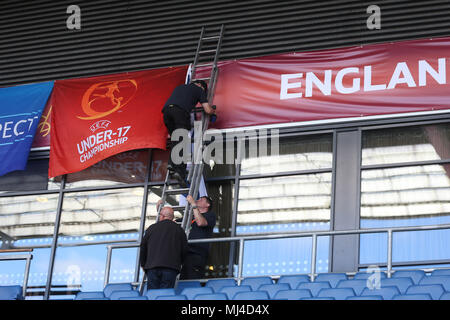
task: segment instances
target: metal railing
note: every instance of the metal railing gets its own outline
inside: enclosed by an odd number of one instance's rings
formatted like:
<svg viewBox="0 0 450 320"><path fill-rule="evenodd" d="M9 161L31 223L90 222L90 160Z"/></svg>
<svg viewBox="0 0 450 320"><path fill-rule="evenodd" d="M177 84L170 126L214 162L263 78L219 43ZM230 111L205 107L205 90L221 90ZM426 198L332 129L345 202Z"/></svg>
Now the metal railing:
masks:
<svg viewBox="0 0 450 320"><path fill-rule="evenodd" d="M0 250L1 255L0 256L0 262L3 261L8 261L25 260L26 262L25 266L24 277L22 285L22 294L24 298L26 295L28 283L30 267L31 259L32 261L33 255L30 253L34 250L32 249L7 249L5 250ZM30 252L27 254L18 254L22 252ZM8 254L3 255L3 253L15 253L13 254Z"/></svg>
<svg viewBox="0 0 450 320"><path fill-rule="evenodd" d="M397 227L385 228L363 229L352 230L332 231L325 231L303 232L253 236L241 236L217 238L189 240L189 243L239 242L239 249L237 266L238 266L237 276L232 278L237 280L239 285L243 278L243 265L245 241L275 239L298 238L311 237L312 241L311 260L311 270L309 274L312 281L314 281L316 274L317 237L324 236L355 235L379 233L387 233L387 277L390 278L393 272L393 233L398 232L426 231L450 229L450 223L443 225L424 226L410 227ZM108 246L108 252L105 273L105 286L109 281L109 276L111 264L111 253L113 249L139 247L138 243L133 244L116 244Z"/></svg>

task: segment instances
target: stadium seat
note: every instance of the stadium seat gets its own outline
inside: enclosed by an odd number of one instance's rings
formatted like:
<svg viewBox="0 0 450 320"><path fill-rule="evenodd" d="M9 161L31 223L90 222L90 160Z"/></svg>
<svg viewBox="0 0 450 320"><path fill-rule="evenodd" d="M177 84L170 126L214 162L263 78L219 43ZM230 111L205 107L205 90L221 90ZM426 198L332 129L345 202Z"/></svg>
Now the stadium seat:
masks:
<svg viewBox="0 0 450 320"><path fill-rule="evenodd" d="M265 291L250 291L246 292L240 292L234 295L233 300L268 300L270 299L268 293Z"/></svg>
<svg viewBox="0 0 450 320"><path fill-rule="evenodd" d="M200 281L194 280L184 280L182 281L178 281L178 282L175 288L176 293L179 294L181 293L183 289L187 288L196 287L202 287Z"/></svg>
<svg viewBox="0 0 450 320"><path fill-rule="evenodd" d="M299 300L303 298L311 298L312 296L311 292L309 290L305 289L293 289L289 290L282 290L277 292L273 298L273 300Z"/></svg>
<svg viewBox="0 0 450 320"><path fill-rule="evenodd" d="M428 294L405 294L403 295L397 295L392 298L392 300L432 300L431 296Z"/></svg>
<svg viewBox="0 0 450 320"><path fill-rule="evenodd" d="M212 280L208 280L205 286L206 287L211 287L214 291L215 292L219 292L219 291L222 287L229 286L235 286L237 285L235 280L233 279L210 279Z"/></svg>
<svg viewBox="0 0 450 320"><path fill-rule="evenodd" d="M362 291L361 296L382 296L384 301L385 300L391 300L395 295L399 295L401 294L398 288L398 287L394 286L382 287L379 289L373 289L367 288Z"/></svg>
<svg viewBox="0 0 450 320"><path fill-rule="evenodd" d="M417 285L409 287L407 291L406 290L406 294L429 294L433 300L439 300L441 296L445 293L445 290L443 286L439 284L434 284L430 285Z"/></svg>
<svg viewBox="0 0 450 320"><path fill-rule="evenodd" d="M297 288L298 284L304 282L310 282L310 277L307 275L281 275L277 282L279 284L283 283L287 283L289 284L291 289L293 289Z"/></svg>
<svg viewBox="0 0 450 320"><path fill-rule="evenodd" d="M367 272L357 272L353 278L353 279L358 280L364 280L368 278L374 274L375 273ZM379 273L380 279L384 279L387 278L386 274L383 272L381 272Z"/></svg>
<svg viewBox="0 0 450 320"><path fill-rule="evenodd" d="M121 290L117 291L114 291L110 294L109 299L112 300L118 300L121 298L133 297L137 297L140 296L139 292L136 290Z"/></svg>
<svg viewBox="0 0 450 320"><path fill-rule="evenodd" d="M321 289L327 288L331 288L329 282L313 282L309 283L300 283L297 288L298 289L306 289L310 290L313 297L316 297Z"/></svg>
<svg viewBox="0 0 450 320"><path fill-rule="evenodd" d="M109 298L105 297L101 298L87 298L82 300L111 300Z"/></svg>
<svg viewBox="0 0 450 320"><path fill-rule="evenodd" d="M228 298L226 294L224 293L214 293L210 294L199 294L195 296L194 300L228 300Z"/></svg>
<svg viewBox="0 0 450 320"><path fill-rule="evenodd" d="M196 295L201 294L209 294L214 293L213 289L209 287L187 287L189 288L185 288L181 291L181 295L185 295L189 301L194 299Z"/></svg>
<svg viewBox="0 0 450 320"><path fill-rule="evenodd" d="M159 296L155 299L158 300L188 300L186 296L184 295L168 295L166 296Z"/></svg>
<svg viewBox="0 0 450 320"><path fill-rule="evenodd" d="M79 300L94 299L100 299L105 298L105 296L103 292L101 291L97 292L80 292L76 295L75 300Z"/></svg>
<svg viewBox="0 0 450 320"><path fill-rule="evenodd" d="M422 279L419 284L421 285L436 284L441 284L447 292L450 292L450 276L427 276L423 278Z"/></svg>
<svg viewBox="0 0 450 320"><path fill-rule="evenodd" d="M119 300L148 300L147 296L139 296L135 297L127 297L119 298Z"/></svg>
<svg viewBox="0 0 450 320"><path fill-rule="evenodd" d="M383 300L383 297L381 296L375 295L371 296L367 295L369 296L357 296L349 297L345 300Z"/></svg>
<svg viewBox="0 0 450 320"><path fill-rule="evenodd" d="M364 289L368 287L367 283L367 279L352 279L348 280L342 280L338 283L337 288L349 288L353 289L356 295L360 295Z"/></svg>
<svg viewBox="0 0 450 320"><path fill-rule="evenodd" d="M319 273L315 279L315 282L329 282L331 287L332 288L336 288L337 285L339 281L348 279L346 274L344 273Z"/></svg>
<svg viewBox="0 0 450 320"><path fill-rule="evenodd" d="M401 294L405 294L408 288L414 284L411 278L403 278L399 277L401 278L391 278L381 279L381 287L396 286L399 290Z"/></svg>
<svg viewBox="0 0 450 320"><path fill-rule="evenodd" d="M415 285L419 284L420 280L425 276L425 272L422 270L397 270L392 276L392 278L397 278L404 277L411 278L411 279Z"/></svg>
<svg viewBox="0 0 450 320"><path fill-rule="evenodd" d="M440 300L450 300L450 292L447 292L443 294L440 298Z"/></svg>
<svg viewBox="0 0 450 320"><path fill-rule="evenodd" d="M349 288L331 288L327 289L321 289L317 297L332 297L336 300L346 300L348 297L355 296L355 293L353 289Z"/></svg>
<svg viewBox="0 0 450 320"><path fill-rule="evenodd" d="M222 287L219 291L220 293L224 293L227 295L228 299L228 300L232 300L235 294L239 293L240 292L245 292L252 291L251 287L247 285L242 285L240 286L232 286Z"/></svg>
<svg viewBox="0 0 450 320"><path fill-rule="evenodd" d="M259 287L263 284L273 284L273 282L271 278L267 276L268 277L254 277L244 278L241 283L241 285L249 285L252 289L254 291L258 290Z"/></svg>
<svg viewBox="0 0 450 320"><path fill-rule="evenodd" d="M336 300L332 297L314 297L312 298L303 298L300 300Z"/></svg>
<svg viewBox="0 0 450 320"><path fill-rule="evenodd" d="M266 291L271 299L275 296L278 291L284 290L288 290L290 289L290 285L286 283L282 284L265 284L261 285L258 289L258 291Z"/></svg>
<svg viewBox="0 0 450 320"><path fill-rule="evenodd" d="M431 274L431 276L450 276L450 269L436 269L438 270L434 270Z"/></svg>
<svg viewBox="0 0 450 320"><path fill-rule="evenodd" d="M154 300L159 296L176 295L176 293L175 289L171 288L165 288L163 289L151 289L146 292L145 295L149 300Z"/></svg>
<svg viewBox="0 0 450 320"><path fill-rule="evenodd" d="M12 285L10 286L0 286L0 300L23 300L23 294L22 287L18 285Z"/></svg>
<svg viewBox="0 0 450 320"><path fill-rule="evenodd" d="M134 289L130 283L111 283L106 285L103 291L105 297L110 297L111 294L115 291L124 291L128 290L130 291Z"/></svg>

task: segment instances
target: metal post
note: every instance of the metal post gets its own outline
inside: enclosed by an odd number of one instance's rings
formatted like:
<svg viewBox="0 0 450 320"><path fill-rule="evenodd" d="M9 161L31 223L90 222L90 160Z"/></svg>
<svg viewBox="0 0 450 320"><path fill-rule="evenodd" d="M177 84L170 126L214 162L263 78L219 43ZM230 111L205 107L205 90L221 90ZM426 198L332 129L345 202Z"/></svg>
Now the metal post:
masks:
<svg viewBox="0 0 450 320"><path fill-rule="evenodd" d="M105 270L104 279L104 288L109 282L109 278L111 263L112 252L112 248L113 247L109 246L107 248L107 254Z"/></svg>
<svg viewBox="0 0 450 320"><path fill-rule="evenodd" d="M33 256L31 254L28 258L27 256L26 262L24 278L23 285L23 296L25 299L27 289L29 276L30 266L31 260Z"/></svg>
<svg viewBox="0 0 450 320"><path fill-rule="evenodd" d="M238 269L238 285L240 285L243 277L242 278L243 270L243 264L244 246L244 240L245 239L241 238L239 240L239 250Z"/></svg>
<svg viewBox="0 0 450 320"><path fill-rule="evenodd" d="M393 237L393 233L392 229L389 229L388 232L388 252L387 261L388 259L387 268L387 277L389 278L391 277L392 269L392 248L393 240L392 235Z"/></svg>
<svg viewBox="0 0 450 320"><path fill-rule="evenodd" d="M64 194L63 191L65 187L66 179L66 175L64 175L61 182L58 201L57 210L54 229L53 240L51 248L50 261L48 271L47 279L44 296L44 300L48 300L50 295L52 276L54 267L54 263L56 252L58 240L59 230L62 212L63 198Z"/></svg>
<svg viewBox="0 0 450 320"><path fill-rule="evenodd" d="M314 281L315 277L316 263L316 259L317 241L317 236L318 235L314 234L312 236L312 247L311 266L311 272L310 277L311 281Z"/></svg>

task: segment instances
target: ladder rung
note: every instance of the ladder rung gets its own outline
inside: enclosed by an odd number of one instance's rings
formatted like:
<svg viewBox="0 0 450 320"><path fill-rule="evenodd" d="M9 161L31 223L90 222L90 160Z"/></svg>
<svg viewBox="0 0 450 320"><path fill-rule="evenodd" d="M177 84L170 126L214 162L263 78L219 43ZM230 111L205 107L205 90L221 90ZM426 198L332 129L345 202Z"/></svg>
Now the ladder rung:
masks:
<svg viewBox="0 0 450 320"><path fill-rule="evenodd" d="M179 188L181 189L176 189L166 190L166 194L180 194L187 193L189 192L189 188Z"/></svg>
<svg viewBox="0 0 450 320"><path fill-rule="evenodd" d="M197 67L201 67L208 66L212 66L215 64L213 63L201 63L203 64L198 64L194 66Z"/></svg>
<svg viewBox="0 0 450 320"><path fill-rule="evenodd" d="M215 39L219 39L221 37L219 36L210 36L206 37L203 37L202 40L206 41Z"/></svg>
<svg viewBox="0 0 450 320"><path fill-rule="evenodd" d="M199 52L200 54L203 53L215 53L216 51L216 49L213 49L209 50L204 50Z"/></svg>
<svg viewBox="0 0 450 320"><path fill-rule="evenodd" d="M175 211L183 211L185 210L185 206L172 206L171 208Z"/></svg>
<svg viewBox="0 0 450 320"><path fill-rule="evenodd" d="M192 81L201 80L209 80L212 78L208 77L204 77L206 78L198 78L192 79Z"/></svg>

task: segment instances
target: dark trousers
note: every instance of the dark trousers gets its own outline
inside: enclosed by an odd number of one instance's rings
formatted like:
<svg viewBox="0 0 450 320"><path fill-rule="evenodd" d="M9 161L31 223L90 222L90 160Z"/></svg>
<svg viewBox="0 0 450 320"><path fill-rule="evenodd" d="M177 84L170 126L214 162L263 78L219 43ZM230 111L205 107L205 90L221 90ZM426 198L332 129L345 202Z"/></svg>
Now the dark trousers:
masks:
<svg viewBox="0 0 450 320"><path fill-rule="evenodd" d="M147 280L147 288L149 289L172 288L174 288L178 271L168 268L154 268L146 270Z"/></svg>
<svg viewBox="0 0 450 320"><path fill-rule="evenodd" d="M167 106L163 109L163 119L166 126L170 135L177 129L185 129L190 132L191 128L191 122L189 113L183 109L175 105L171 105ZM179 173L182 177L186 177L186 163L176 164L172 163L172 158L170 155L168 164L173 168L173 170ZM171 142L168 147L170 151L177 142ZM179 155L182 156L182 154Z"/></svg>
<svg viewBox="0 0 450 320"><path fill-rule="evenodd" d="M204 276L207 259L208 258L201 255L193 253L189 253L186 257L184 264L180 273L180 280L195 279L202 279Z"/></svg>

